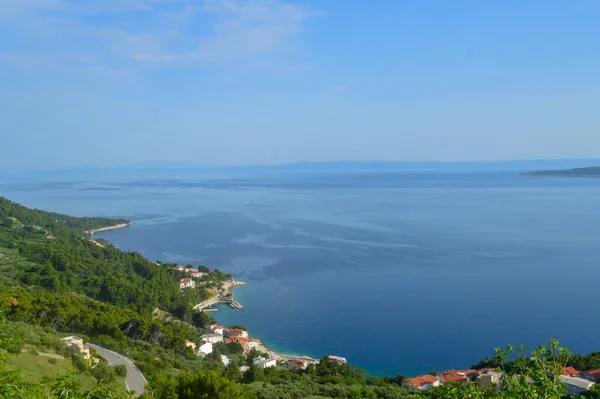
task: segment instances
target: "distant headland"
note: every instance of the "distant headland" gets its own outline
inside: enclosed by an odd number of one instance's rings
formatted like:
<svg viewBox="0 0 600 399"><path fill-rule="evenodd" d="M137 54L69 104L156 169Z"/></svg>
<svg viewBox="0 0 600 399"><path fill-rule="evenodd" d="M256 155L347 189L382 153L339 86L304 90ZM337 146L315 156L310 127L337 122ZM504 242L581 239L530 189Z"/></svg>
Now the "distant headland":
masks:
<svg viewBox="0 0 600 399"><path fill-rule="evenodd" d="M578 168L562 170L555 170L537 171L527 172L520 175L524 176L548 176L571 177L600 177L600 166L598 167L592 167Z"/></svg>

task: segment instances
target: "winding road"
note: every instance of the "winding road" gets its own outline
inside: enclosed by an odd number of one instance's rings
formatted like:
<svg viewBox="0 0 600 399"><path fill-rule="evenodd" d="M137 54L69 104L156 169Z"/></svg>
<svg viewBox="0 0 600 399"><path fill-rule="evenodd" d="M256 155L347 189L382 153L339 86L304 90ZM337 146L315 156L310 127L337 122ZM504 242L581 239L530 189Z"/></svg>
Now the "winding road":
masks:
<svg viewBox="0 0 600 399"><path fill-rule="evenodd" d="M134 364L127 358L111 350L89 343L86 346L95 350L103 357L105 358L110 365L125 365L127 369L127 375L125 380L127 389L135 391L135 397L139 397L144 392L146 380L142 374Z"/></svg>

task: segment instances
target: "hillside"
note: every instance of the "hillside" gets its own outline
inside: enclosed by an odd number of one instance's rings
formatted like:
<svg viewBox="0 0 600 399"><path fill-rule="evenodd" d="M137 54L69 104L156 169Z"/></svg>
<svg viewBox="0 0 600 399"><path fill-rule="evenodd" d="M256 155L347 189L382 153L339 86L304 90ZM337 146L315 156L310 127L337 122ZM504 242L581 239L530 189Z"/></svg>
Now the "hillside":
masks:
<svg viewBox="0 0 600 399"><path fill-rule="evenodd" d="M600 177L600 167L588 167L584 168L580 168L561 170L555 170L537 171L527 172L522 174L522 176L546 176L569 177Z"/></svg>
<svg viewBox="0 0 600 399"><path fill-rule="evenodd" d="M97 366L82 363L79 357L61 346L59 337L73 334L121 353L133 361L148 380L146 399L194 399L199 398L238 399L371 398L399 399L436 398L518 398L531 397L562 398L566 388L558 377L561 371L561 363L588 369L600 367L598 354L572 358L555 342L536 351L502 352L491 362L488 358L479 367L503 367L508 388L498 394L493 390L481 390L474 384L444 384L428 395L405 383L407 376L374 377L359 368L324 357L318 363L306 365L306 369L290 369L285 361L264 370L253 363L253 359L262 354L255 350L244 353L238 342L219 342L211 355L204 358L195 354L186 341L199 342L205 326L213 321L208 314L192 312L192 306L213 294L229 275L205 267L201 283L192 288L180 289L178 282L183 275L173 265L150 261L137 253L122 251L109 244L90 241L85 230L118 224L122 220L72 217L27 208L0 197L0 338L0 398L26 398L121 399L126 397L115 369L102 362ZM222 364L221 354L229 356L229 365ZM524 375L536 382L530 385Z"/></svg>

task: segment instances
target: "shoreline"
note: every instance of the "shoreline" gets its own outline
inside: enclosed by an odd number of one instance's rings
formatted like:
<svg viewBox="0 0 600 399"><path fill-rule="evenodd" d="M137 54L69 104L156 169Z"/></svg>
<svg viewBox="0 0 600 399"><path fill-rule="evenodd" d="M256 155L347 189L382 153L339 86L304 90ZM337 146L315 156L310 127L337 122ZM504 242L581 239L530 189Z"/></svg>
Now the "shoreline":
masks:
<svg viewBox="0 0 600 399"><path fill-rule="evenodd" d="M206 310L212 306L221 303L232 303L236 304L236 308L240 309L244 307L231 296L231 300L224 300L223 297L230 293L230 290L234 287L247 285L247 283L242 281L234 280L233 281L225 282L223 285L223 290L218 290L216 294L211 298L197 304L193 308L193 310L198 310L202 311Z"/></svg>
<svg viewBox="0 0 600 399"><path fill-rule="evenodd" d="M104 227L96 229L93 229L89 231L85 231L83 232L89 235L92 236L96 233L106 231L123 228L128 227L134 224L134 222L130 222L128 223L124 223L116 225Z"/></svg>
<svg viewBox="0 0 600 399"><path fill-rule="evenodd" d="M242 281L234 280L224 284L223 294L219 296L218 294L212 298L198 304L192 309L197 310L206 311L212 306L221 303L231 303L220 298L227 295L230 291L233 288L247 285L247 283ZM270 359L274 359L278 361L285 361L287 362L295 360L300 360L315 364L319 362L319 359L316 359L307 355L300 355L288 354L274 350L262 342L261 345L267 355L268 354ZM230 299L240 305L239 309L244 308L232 297Z"/></svg>

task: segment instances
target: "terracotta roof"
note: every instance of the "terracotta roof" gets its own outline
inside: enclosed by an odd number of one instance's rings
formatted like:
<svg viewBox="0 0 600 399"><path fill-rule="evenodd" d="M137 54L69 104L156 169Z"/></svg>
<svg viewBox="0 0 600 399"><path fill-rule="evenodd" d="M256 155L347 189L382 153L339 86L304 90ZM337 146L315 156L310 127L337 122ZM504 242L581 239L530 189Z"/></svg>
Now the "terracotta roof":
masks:
<svg viewBox="0 0 600 399"><path fill-rule="evenodd" d="M594 369L596 370L592 370L586 371L586 375L587 374L591 377L596 380L600 380L600 369Z"/></svg>
<svg viewBox="0 0 600 399"><path fill-rule="evenodd" d="M248 333L245 331L240 329L230 328L225 328L224 331L232 335L242 335Z"/></svg>
<svg viewBox="0 0 600 399"><path fill-rule="evenodd" d="M581 372L572 367L568 366L570 367L564 367L563 370L563 375L568 376L575 376L581 374Z"/></svg>
<svg viewBox="0 0 600 399"><path fill-rule="evenodd" d="M180 284L188 284L191 280L188 278L183 278L180 280Z"/></svg>
<svg viewBox="0 0 600 399"><path fill-rule="evenodd" d="M259 339L255 338L250 338L250 341L249 342L259 343L260 345L261 341Z"/></svg>
<svg viewBox="0 0 600 399"><path fill-rule="evenodd" d="M191 341L186 339L185 343L186 341L186 344L195 344L195 343Z"/></svg>
<svg viewBox="0 0 600 399"><path fill-rule="evenodd" d="M411 385L418 388L419 387L429 384L436 383L434 382L439 381L437 377L427 374L425 375L417 376L413 378L405 380L404 383Z"/></svg>
<svg viewBox="0 0 600 399"><path fill-rule="evenodd" d="M292 360L294 361L290 361L289 364L301 369L302 369L306 368L306 364L301 361L297 360Z"/></svg>
<svg viewBox="0 0 600 399"><path fill-rule="evenodd" d="M441 377L442 381L447 382L466 382L468 381L468 377L464 375L453 374L441 373Z"/></svg>
<svg viewBox="0 0 600 399"><path fill-rule="evenodd" d="M472 377L481 373L483 371L479 370L469 369L465 369L463 370L456 370L456 372L460 375L465 375L468 377Z"/></svg>

